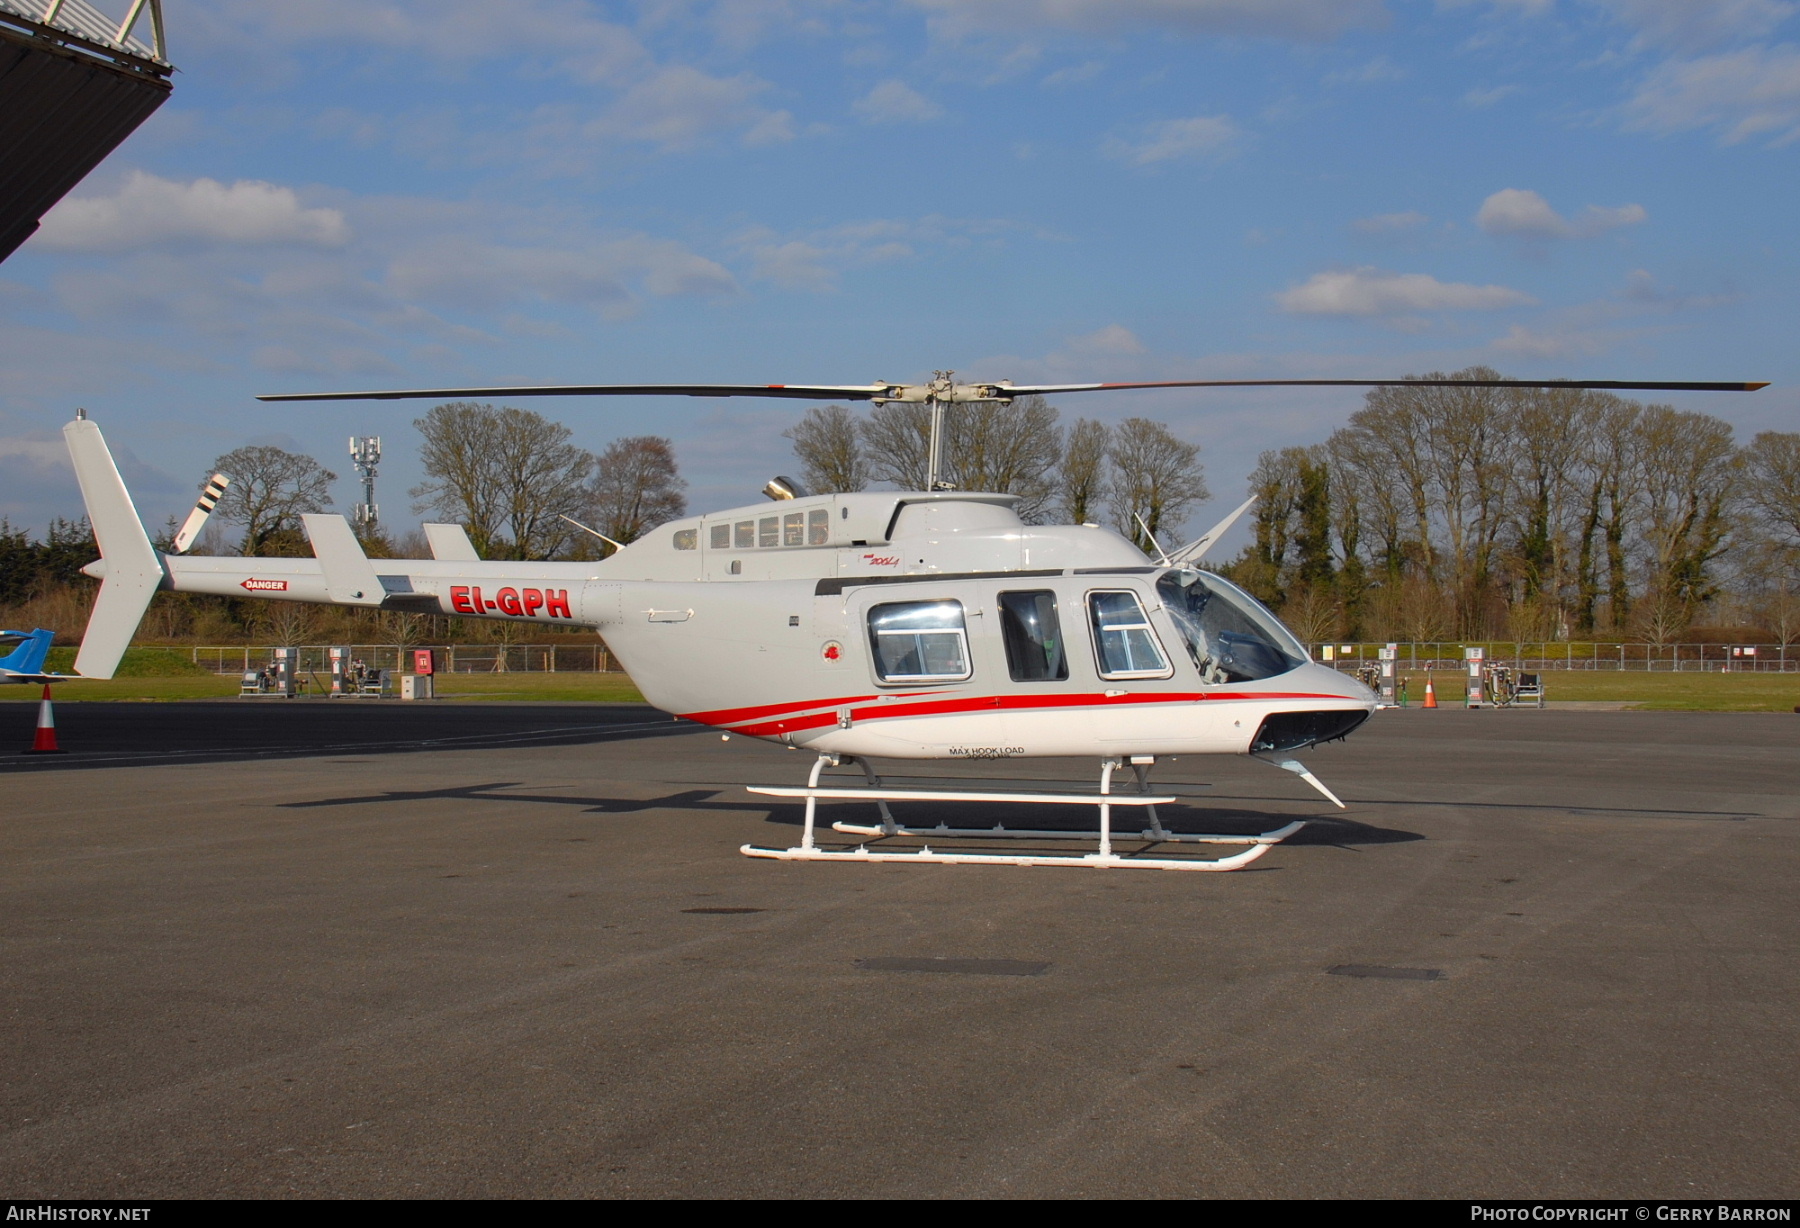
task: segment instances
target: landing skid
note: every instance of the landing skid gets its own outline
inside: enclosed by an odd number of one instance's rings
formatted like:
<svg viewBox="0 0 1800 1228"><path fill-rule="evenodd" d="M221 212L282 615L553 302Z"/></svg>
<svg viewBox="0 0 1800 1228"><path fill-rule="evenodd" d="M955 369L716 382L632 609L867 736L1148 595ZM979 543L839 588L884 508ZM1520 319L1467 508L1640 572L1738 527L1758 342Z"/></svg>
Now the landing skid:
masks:
<svg viewBox="0 0 1800 1228"><path fill-rule="evenodd" d="M898 825L891 832L880 826L864 826L839 821L832 824L832 830L847 834L877 837L896 835L915 837L972 838L1060 839L1093 836L1093 832L1047 829L1039 830L1012 828L1000 825L989 828L952 828L942 824L929 828ZM1182 833L1146 828L1134 835L1124 832L1114 833L1117 839L1138 839L1159 843L1187 843L1247 846L1276 844L1295 834L1305 826L1305 821L1296 821L1276 830L1255 835Z"/></svg>
<svg viewBox="0 0 1800 1228"><path fill-rule="evenodd" d="M747 856L779 860L937 863L1210 871L1234 870L1246 866L1306 825L1303 820L1257 835L1172 833L1162 826L1155 806L1178 800L1172 795L1150 795L1147 777L1153 757L1134 757L1131 764L1140 791L1134 794L1114 794L1112 788L1113 773L1125 763L1117 758L1103 760L1098 794L886 788L867 762L834 755L820 755L804 787L747 787L751 793L806 801L802 843L786 850L744 845L740 851ZM883 821L873 826L836 822L833 831L876 838L911 837L970 839L1098 840L1098 851L1090 854L937 852L928 847L909 852L880 849L821 849L815 840L817 802L822 799L874 801ZM1014 804L1095 806L1099 813L1099 831L1006 828L1003 824L988 828L917 827L898 824L888 807L889 801L949 801ZM1211 860L1193 857L1151 857L1143 855L1149 846L1165 843L1248 845L1243 852ZM868 786L859 788L819 787L822 769L852 761L860 764ZM1112 832L1112 808L1118 806L1142 808L1150 823L1136 836ZM1114 838L1146 841L1146 850L1123 856L1112 851Z"/></svg>

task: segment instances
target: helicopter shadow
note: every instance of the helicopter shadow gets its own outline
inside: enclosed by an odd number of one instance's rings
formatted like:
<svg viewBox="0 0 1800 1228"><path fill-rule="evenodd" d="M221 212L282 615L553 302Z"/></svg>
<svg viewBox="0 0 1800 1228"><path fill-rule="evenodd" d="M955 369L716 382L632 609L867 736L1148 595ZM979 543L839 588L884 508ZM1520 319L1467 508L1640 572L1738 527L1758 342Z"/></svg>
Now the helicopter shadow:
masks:
<svg viewBox="0 0 1800 1228"><path fill-rule="evenodd" d="M574 808L586 814L625 815L663 809L719 811L763 815L769 807L756 801L731 802L717 799L722 790L715 787L694 788L650 798L628 798L510 791L526 787L525 782L499 781L424 790L397 790L278 804L278 808L297 810L413 802L458 801L517 803Z"/></svg>

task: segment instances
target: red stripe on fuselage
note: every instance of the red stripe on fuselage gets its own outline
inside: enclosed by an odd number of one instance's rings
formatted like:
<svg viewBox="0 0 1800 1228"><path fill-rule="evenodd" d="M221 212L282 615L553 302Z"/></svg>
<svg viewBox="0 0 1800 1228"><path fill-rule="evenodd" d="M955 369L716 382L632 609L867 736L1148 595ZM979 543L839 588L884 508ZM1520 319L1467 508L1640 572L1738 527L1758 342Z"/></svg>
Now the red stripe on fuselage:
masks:
<svg viewBox="0 0 1800 1228"><path fill-rule="evenodd" d="M1212 694L1164 692L1109 696L1097 693L965 696L926 703L897 704L887 703L851 710L853 722L962 713L966 712L1081 707L1101 708L1129 704L1182 704L1204 701L1345 700L1348 696L1290 692ZM746 736L775 737L837 723L838 715L835 711L793 716L741 725L733 730ZM791 705L794 711L817 705ZM819 701L823 704L855 701Z"/></svg>
<svg viewBox="0 0 1800 1228"><path fill-rule="evenodd" d="M813 708L860 703L875 699L877 695L866 694L845 697L787 702L730 709L714 710L683 714L683 719L711 725L728 725L789 712L797 713ZM904 692L906 698L943 693L938 691Z"/></svg>

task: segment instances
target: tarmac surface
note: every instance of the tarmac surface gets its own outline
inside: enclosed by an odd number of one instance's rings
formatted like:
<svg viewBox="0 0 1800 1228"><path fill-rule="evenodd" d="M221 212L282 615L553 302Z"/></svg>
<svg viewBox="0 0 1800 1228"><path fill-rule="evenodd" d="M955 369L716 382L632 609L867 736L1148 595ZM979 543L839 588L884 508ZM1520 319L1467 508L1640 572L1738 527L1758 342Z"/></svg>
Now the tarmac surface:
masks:
<svg viewBox="0 0 1800 1228"><path fill-rule="evenodd" d="M1256 831L1302 817L1319 820L1245 870L1231 873L778 863L740 857L738 845L796 843L799 808L743 793L744 783L800 783L808 757L627 706L244 703L78 704L57 710L66 757L0 755L0 1195L17 1198L667 1196L1244 1196L1766 1198L1800 1194L1800 717L1750 714L1398 711L1302 758L1350 805L1337 813L1294 777L1250 760L1208 758L1159 763L1154 784L1195 800L1164 812L1175 828ZM1042 775L1086 780L1089 765L1057 760ZM9 738L28 745L33 710L19 707ZM980 769L958 763L905 769L972 778ZM866 804L821 812L867 822Z"/></svg>

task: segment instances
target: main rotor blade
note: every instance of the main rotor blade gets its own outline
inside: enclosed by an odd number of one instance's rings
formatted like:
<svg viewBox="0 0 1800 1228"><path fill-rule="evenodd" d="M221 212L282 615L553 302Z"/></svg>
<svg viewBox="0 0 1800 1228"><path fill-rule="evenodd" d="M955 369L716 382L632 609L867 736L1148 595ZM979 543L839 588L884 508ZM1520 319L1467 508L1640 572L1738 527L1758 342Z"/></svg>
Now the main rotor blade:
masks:
<svg viewBox="0 0 1800 1228"><path fill-rule="evenodd" d="M1069 393L1074 392L1169 388L1328 386L1333 387L1451 387L1460 386L1494 388L1561 388L1595 390L1694 391L1748 392L1767 387L1768 382L1671 382L1592 380L1527 380L1413 379L1374 380L1314 379L1217 380L1006 386L1007 395Z"/></svg>
<svg viewBox="0 0 1800 1228"><path fill-rule="evenodd" d="M894 384L857 385L541 385L510 387L454 388L260 395L256 399L266 402L544 397L549 396L642 396L749 397L810 400L899 400L908 389L918 392L922 386ZM1704 382L1416 379L1260 379L1016 385L1006 383L957 385L958 400L983 399L966 395L967 389L994 389L994 399L1023 395L1172 388L1284 387L1444 387L1529 388L1640 391L1690 391L1749 392L1768 386L1767 382Z"/></svg>
<svg viewBox="0 0 1800 1228"><path fill-rule="evenodd" d="M652 396L661 395L703 397L756 397L819 400L869 400L894 390L888 383L857 386L739 385L547 385L512 387L455 388L261 395L255 399L267 402L424 399L505 398L540 396Z"/></svg>

